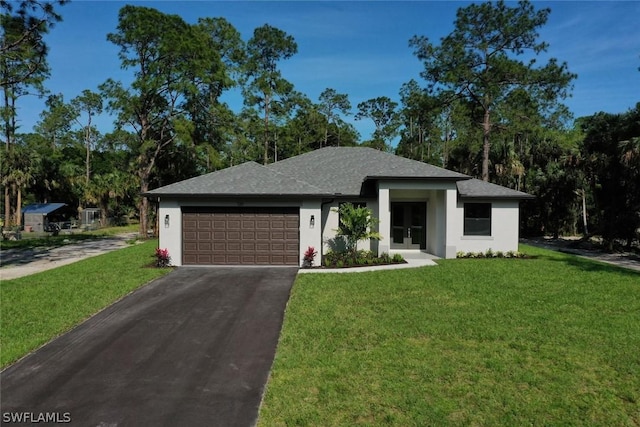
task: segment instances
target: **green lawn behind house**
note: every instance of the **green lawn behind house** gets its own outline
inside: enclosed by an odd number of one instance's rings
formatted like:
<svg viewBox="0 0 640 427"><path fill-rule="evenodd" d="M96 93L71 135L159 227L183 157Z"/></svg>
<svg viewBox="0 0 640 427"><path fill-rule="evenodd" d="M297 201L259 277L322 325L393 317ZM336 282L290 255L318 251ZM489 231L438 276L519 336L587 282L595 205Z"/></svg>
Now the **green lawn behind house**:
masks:
<svg viewBox="0 0 640 427"><path fill-rule="evenodd" d="M522 247L534 259L468 259L439 261L439 267L351 274L299 274L291 296L274 365L259 418L259 426L309 425L336 426L359 425L434 426L480 425L485 426L558 425L640 426L640 273L536 248Z"/></svg>
<svg viewBox="0 0 640 427"><path fill-rule="evenodd" d="M153 240L138 244L51 270L12 280L3 280L0 286L1 315L0 332L0 363L3 367L66 331L128 293L171 270L166 269L148 268L155 261L154 255L158 240Z"/></svg>
<svg viewBox="0 0 640 427"><path fill-rule="evenodd" d="M83 241L100 239L113 236L118 234L135 233L139 230L139 225L133 224L134 225L107 227L95 230L81 231L74 230L71 234L63 230L58 236L54 236L50 233L37 233L21 232L21 240L6 240L0 239L0 249L4 250L11 249L23 249L41 247L46 247L50 248L62 246L71 243L75 243Z"/></svg>

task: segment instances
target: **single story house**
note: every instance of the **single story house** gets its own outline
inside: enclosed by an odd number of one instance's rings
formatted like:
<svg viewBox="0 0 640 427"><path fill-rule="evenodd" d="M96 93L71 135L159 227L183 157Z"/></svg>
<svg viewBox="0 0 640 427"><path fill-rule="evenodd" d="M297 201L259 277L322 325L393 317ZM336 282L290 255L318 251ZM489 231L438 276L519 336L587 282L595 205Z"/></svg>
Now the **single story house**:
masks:
<svg viewBox="0 0 640 427"><path fill-rule="evenodd" d="M383 239L366 242L361 246L379 254L397 251L424 251L442 258L455 258L458 251L514 251L518 249L519 225L519 200L533 197L528 194L475 179L463 174L365 147L327 147L264 166L254 162L249 162L152 190L144 195L158 201L159 228L159 247L168 249L174 265L301 265L304 253L308 247L315 247L320 256L340 243L336 237L339 221L337 210L341 203L349 202L370 208L379 221L378 230Z"/></svg>

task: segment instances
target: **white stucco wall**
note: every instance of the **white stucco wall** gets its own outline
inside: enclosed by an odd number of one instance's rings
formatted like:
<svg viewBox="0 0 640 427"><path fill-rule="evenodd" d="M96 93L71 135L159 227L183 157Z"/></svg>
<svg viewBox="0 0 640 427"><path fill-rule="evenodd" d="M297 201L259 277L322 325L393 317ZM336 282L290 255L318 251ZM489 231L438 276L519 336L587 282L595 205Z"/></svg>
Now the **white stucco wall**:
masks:
<svg viewBox="0 0 640 427"><path fill-rule="evenodd" d="M492 204L491 219L491 236L464 236L464 206L465 200L459 200L455 212L455 233L452 243L455 244L457 251L468 252L486 252L488 249L505 252L518 250L519 228L519 202L515 200L467 200L467 202L479 202Z"/></svg>
<svg viewBox="0 0 640 427"><path fill-rule="evenodd" d="M262 199L246 200L241 203L230 201L225 201L185 199L181 200L173 199L161 200L159 204L159 247L168 249L171 257L171 264L175 266L182 266L182 206L199 207L299 207L300 219L300 265L302 265L303 254L311 245L319 251L322 245L322 222L320 206L320 200L297 201L271 201ZM169 218L169 226L165 227L165 218L168 214ZM315 223L313 227L309 224L313 214ZM320 264L320 255L316 259L316 263Z"/></svg>
<svg viewBox="0 0 640 427"><path fill-rule="evenodd" d="M316 266L321 264L322 234L322 225L321 200L309 200L303 201L300 207L300 265L302 265L303 256L308 247L313 247L317 252L314 262ZM310 224L312 215L314 220L314 225Z"/></svg>
<svg viewBox="0 0 640 427"><path fill-rule="evenodd" d="M168 249L171 260L171 265L178 266L182 265L182 221L181 208L179 202L175 200L161 200L159 204L158 216L159 230L159 247L163 249ZM169 227L165 226L165 219L168 214L169 220Z"/></svg>

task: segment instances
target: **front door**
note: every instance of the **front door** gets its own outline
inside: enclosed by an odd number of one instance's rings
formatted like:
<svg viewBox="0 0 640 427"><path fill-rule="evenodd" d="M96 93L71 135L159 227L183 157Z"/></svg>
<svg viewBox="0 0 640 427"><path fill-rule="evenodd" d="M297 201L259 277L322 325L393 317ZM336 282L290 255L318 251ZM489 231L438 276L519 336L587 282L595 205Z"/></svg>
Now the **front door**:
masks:
<svg viewBox="0 0 640 427"><path fill-rule="evenodd" d="M391 244L391 249L426 249L426 204L415 202L391 202L391 235L392 239Z"/></svg>

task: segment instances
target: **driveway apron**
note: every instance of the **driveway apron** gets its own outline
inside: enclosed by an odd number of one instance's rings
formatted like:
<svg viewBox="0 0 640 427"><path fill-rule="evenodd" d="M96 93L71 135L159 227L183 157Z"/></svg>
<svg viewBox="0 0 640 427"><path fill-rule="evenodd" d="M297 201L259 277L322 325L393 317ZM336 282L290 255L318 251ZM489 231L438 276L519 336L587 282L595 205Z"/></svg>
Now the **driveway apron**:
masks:
<svg viewBox="0 0 640 427"><path fill-rule="evenodd" d="M71 419L71 425L94 426L250 426L255 424L261 399L273 360L287 301L298 269L281 267L219 268L196 268L179 269L133 293L5 370L1 375L1 404L3 421L19 413L30 413L30 417L57 416L59 420Z"/></svg>

